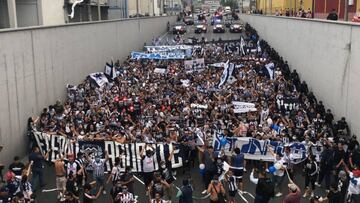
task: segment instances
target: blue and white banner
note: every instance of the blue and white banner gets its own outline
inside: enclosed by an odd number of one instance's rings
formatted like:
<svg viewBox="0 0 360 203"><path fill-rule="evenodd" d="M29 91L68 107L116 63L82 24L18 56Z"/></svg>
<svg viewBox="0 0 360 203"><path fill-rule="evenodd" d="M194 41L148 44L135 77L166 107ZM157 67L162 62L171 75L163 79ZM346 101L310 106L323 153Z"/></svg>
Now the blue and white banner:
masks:
<svg viewBox="0 0 360 203"><path fill-rule="evenodd" d="M274 161L274 156L268 151L270 147L275 153L279 153L284 154L285 147L290 147L290 153L292 158L292 162L295 164L301 163L303 161L307 158L308 151L308 147L304 144L299 142L286 143L278 141L263 140L259 140L247 137L230 137L224 138L221 133L215 132L213 140L214 151L219 151L224 148L225 155L231 156L233 148L239 148L244 155L245 159L256 160L270 161ZM225 145L222 145L221 142L222 139L226 139L227 141Z"/></svg>
<svg viewBox="0 0 360 203"><path fill-rule="evenodd" d="M171 46L166 45L162 46L145 46L146 50L149 52L171 52L177 50L188 50L193 48L193 46L187 45L175 45Z"/></svg>
<svg viewBox="0 0 360 203"><path fill-rule="evenodd" d="M137 52L133 51L132 53L131 51L131 58L134 59L151 59L164 60L179 59L183 59L185 58L185 54L182 52L163 52L153 53Z"/></svg>
<svg viewBox="0 0 360 203"><path fill-rule="evenodd" d="M259 54L262 50L260 44L260 40L258 40L257 45L257 52L259 52Z"/></svg>

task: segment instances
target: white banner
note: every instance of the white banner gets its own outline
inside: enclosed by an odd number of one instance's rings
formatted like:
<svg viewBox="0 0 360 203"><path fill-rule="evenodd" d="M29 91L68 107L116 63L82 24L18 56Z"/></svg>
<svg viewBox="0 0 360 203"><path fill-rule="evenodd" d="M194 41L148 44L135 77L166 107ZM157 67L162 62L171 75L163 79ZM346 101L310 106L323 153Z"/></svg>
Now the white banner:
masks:
<svg viewBox="0 0 360 203"><path fill-rule="evenodd" d="M257 111L256 107L255 109L255 105L254 103L250 103L234 101L232 103L234 107L234 113L245 113L251 111Z"/></svg>
<svg viewBox="0 0 360 203"><path fill-rule="evenodd" d="M200 72L204 70L205 70L205 63L204 58L198 58L200 59L189 60L185 60L184 62L185 72L188 73L196 72Z"/></svg>
<svg viewBox="0 0 360 203"><path fill-rule="evenodd" d="M98 73L93 73L88 76L100 87L100 88L104 86L107 82L108 84L108 80L105 75L105 74L101 72L96 72Z"/></svg>

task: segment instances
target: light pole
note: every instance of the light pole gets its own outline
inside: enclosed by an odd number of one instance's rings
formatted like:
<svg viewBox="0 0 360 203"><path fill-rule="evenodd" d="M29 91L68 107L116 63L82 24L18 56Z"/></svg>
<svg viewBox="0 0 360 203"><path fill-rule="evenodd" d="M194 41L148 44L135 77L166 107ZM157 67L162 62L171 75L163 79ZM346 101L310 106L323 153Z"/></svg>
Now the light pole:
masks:
<svg viewBox="0 0 360 203"><path fill-rule="evenodd" d="M344 9L345 7L344 12L344 21L348 21L348 10L349 0L345 0L345 5Z"/></svg>

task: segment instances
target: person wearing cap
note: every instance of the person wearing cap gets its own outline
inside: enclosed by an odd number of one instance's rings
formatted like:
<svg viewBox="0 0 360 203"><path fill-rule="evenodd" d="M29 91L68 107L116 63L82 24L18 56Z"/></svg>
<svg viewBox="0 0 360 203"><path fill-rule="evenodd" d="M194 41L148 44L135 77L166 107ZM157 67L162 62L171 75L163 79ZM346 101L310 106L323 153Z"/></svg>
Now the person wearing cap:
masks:
<svg viewBox="0 0 360 203"><path fill-rule="evenodd" d="M350 179L349 182L349 184L347 196L348 202L353 203L359 203L360 201L360 170L355 170L351 171L345 163L343 163L345 170L348 174Z"/></svg>
<svg viewBox="0 0 360 203"><path fill-rule="evenodd" d="M291 180L289 180L290 183L288 184L289 194L284 198L283 203L300 203L301 199L301 191L299 187Z"/></svg>

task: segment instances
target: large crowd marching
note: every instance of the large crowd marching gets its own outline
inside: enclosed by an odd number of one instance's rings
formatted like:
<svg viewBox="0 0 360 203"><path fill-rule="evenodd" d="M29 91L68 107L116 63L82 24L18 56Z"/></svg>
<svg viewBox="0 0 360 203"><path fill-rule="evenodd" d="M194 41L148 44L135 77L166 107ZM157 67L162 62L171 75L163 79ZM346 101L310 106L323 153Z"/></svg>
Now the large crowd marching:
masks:
<svg viewBox="0 0 360 203"><path fill-rule="evenodd" d="M360 151L356 136L352 136L345 118L335 121L331 110L325 108L322 102L318 100L295 70L291 70L287 62L264 41L260 41L261 51L252 52L246 49L247 54L242 54L236 47L239 43L233 43L234 50L226 48L227 41L200 43L198 49L194 51L193 58L204 58L207 66L203 71L189 73L184 71L183 60L156 60L127 58L124 63L116 62L114 66L118 76L100 88L89 76L82 84L68 88L68 95L65 102L59 102L44 109L39 117L29 118L28 125L32 151L29 156L30 163L24 165L16 156L0 186L0 202L34 202L34 191L45 185L43 167L48 154L41 155L32 136L32 131L39 131L63 136L74 141L85 140L111 140L121 143L174 143L181 149L184 167L190 167L199 162L203 170L204 195L209 194L210 202L235 202L234 198L238 191L242 192L246 187L242 180L245 170L251 165L255 168L250 175L250 181L256 184L255 203L261 203L282 196L282 184L289 175L289 194L283 199L285 203L299 203L302 196L309 196L312 202L323 202L326 198L330 202L360 202ZM85 203L91 202L106 192L106 185L112 183L111 201L115 203L125 203L135 201L134 182L136 178L129 167L123 173L118 170L120 159L116 159L110 175L106 177L104 165L109 156L92 158L84 154L62 154L54 163L59 201L67 203L79 202L80 198ZM225 137L251 137L260 140L299 142L323 148L321 154L309 153L305 162L294 165L288 148L281 154L270 151L274 156L273 164L260 161L245 162L244 155L239 148L234 148L232 156L224 156L221 152L214 150L211 140L214 130L220 130ZM173 151L161 161L160 170L154 170L154 150L148 147L141 152L143 170L142 175L149 202L159 203L173 199L174 188L172 184L176 175L171 163ZM223 67L213 67L209 65L228 61L236 65L233 74L233 80L218 88L223 72ZM183 186L179 188L176 195L181 203L192 203L191 177L183 180ZM258 111L236 114L231 101L241 101L254 103ZM276 103L278 98L291 98L299 102L297 108L289 109L279 109ZM246 25L246 44L255 47L260 38L254 29ZM303 194L294 177L295 173L304 173L306 186ZM321 186L324 179L327 197L320 197L314 194L315 186ZM196 130L202 131L206 137L202 146L197 145ZM163 67L167 70L165 74L154 73L154 69ZM265 64L274 63L273 71L268 71ZM230 163L232 169L224 171L224 162ZM207 105L207 108L194 108L191 104ZM90 165L92 172L87 171Z"/></svg>

